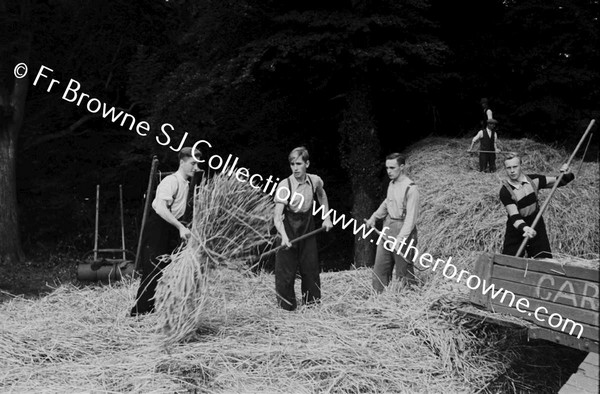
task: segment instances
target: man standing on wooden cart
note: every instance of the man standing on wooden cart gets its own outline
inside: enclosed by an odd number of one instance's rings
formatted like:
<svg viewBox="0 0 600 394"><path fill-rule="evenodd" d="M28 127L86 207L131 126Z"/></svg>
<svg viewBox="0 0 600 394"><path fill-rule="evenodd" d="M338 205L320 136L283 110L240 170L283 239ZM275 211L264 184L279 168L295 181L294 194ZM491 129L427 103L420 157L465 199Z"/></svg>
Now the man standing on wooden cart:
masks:
<svg viewBox="0 0 600 394"><path fill-rule="evenodd" d="M515 256L525 236L529 238L525 249L529 258L552 258L550 245L543 218L540 219L535 229L531 227L540 207L538 200L538 190L544 188L552 188L556 181L556 177L533 174L526 175L521 170L521 158L517 155L511 155L505 159L504 164L508 178L504 181L499 193L500 199L506 210L508 217L502 254ZM573 173L565 173L558 186L563 186L572 181L575 177ZM565 164L561 167L560 172L567 172L569 167Z"/></svg>
<svg viewBox="0 0 600 394"><path fill-rule="evenodd" d="M154 312L154 296L157 283L162 274L164 268L168 265L168 261L160 260L159 256L170 254L178 246L179 242L187 240L191 235L190 231L182 220L186 210L189 185L189 181L198 169L198 161L201 157L201 153L196 150L194 158L191 147L186 147L179 150L179 166L176 172L165 177L157 187L155 196L145 228L142 241L141 258L142 276L136 299L136 303L129 315L134 316Z"/></svg>

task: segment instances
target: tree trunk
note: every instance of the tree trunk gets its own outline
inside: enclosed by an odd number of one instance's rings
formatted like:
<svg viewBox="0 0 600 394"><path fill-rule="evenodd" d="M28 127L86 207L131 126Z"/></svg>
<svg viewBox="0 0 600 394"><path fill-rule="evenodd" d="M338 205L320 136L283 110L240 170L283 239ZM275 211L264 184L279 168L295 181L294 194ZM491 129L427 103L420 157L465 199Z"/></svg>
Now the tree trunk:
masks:
<svg viewBox="0 0 600 394"><path fill-rule="evenodd" d="M14 136L19 132L13 121L9 121L7 126L0 127L0 241L0 262L14 263L20 261L22 257L20 242L17 210L16 181L16 139Z"/></svg>
<svg viewBox="0 0 600 394"><path fill-rule="evenodd" d="M377 188L377 170L380 165L380 147L372 114L371 96L369 87L366 83L354 82L347 96L347 107L344 111L339 131L341 135L341 141L340 146L342 166L348 171L352 186L353 202L352 215L360 226L365 218L369 218L378 205L375 195ZM370 242L370 238L364 239L361 231L355 236L354 245L354 265L358 267L363 266L371 266L374 262L376 248L374 243Z"/></svg>
<svg viewBox="0 0 600 394"><path fill-rule="evenodd" d="M17 143L19 132L23 125L25 104L29 82L29 75L20 79L15 77L12 81L12 86L0 86L0 262L16 263L23 259L23 255L20 244L18 217L16 171ZM28 63L31 41L31 32L23 31L14 43L16 50L13 56L2 56L2 61L6 63L0 69L12 71L15 66L21 62ZM28 21L30 15L29 2L25 1L20 4L20 17L22 21ZM0 10L6 11L6 6L3 0L0 4Z"/></svg>

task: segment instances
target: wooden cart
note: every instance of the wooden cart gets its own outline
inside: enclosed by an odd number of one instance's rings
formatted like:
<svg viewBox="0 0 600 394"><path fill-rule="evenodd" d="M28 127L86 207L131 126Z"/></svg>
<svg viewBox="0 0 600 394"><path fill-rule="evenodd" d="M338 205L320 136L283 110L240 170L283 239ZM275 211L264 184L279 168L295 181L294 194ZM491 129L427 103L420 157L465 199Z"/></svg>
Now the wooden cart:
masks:
<svg viewBox="0 0 600 394"><path fill-rule="evenodd" d="M521 312L515 308L515 301L509 306L512 297L509 293L502 302L502 294L493 298L490 291L484 295L481 288L471 290L470 299L472 304L484 310L514 316L527 322L529 338L547 340L585 351L598 353L599 337L599 274L597 264L586 264L577 260L567 261L551 259L529 259L497 254L482 254L478 260L475 274L488 285L493 283L497 291L500 287L514 294L516 299L527 298L529 306L520 305ZM579 323L582 329L572 324ZM569 334L574 326L573 334Z"/></svg>

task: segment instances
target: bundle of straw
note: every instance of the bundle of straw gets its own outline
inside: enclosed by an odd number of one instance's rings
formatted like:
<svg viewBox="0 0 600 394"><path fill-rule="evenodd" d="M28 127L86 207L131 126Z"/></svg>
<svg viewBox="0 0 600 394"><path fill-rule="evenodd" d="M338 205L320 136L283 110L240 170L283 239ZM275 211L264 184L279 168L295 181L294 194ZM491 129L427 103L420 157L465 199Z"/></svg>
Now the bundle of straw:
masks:
<svg viewBox="0 0 600 394"><path fill-rule="evenodd" d="M165 269L156 291L156 308L159 319L159 325L167 336L167 342L181 341L196 330L202 322L202 310L208 295L207 269L217 266L227 266L231 268L240 268L243 264L259 246L274 241L269 232L272 225L273 205L269 196L232 177L220 174L200 183L194 194L194 216L191 230L192 236L189 241L170 256L171 264Z"/></svg>

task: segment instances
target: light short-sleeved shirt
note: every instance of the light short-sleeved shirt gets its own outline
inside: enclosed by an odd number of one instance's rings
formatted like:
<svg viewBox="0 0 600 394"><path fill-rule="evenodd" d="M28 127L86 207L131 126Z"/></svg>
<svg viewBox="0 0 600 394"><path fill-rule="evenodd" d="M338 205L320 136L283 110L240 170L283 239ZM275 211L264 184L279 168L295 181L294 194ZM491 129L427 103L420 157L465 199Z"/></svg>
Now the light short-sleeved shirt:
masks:
<svg viewBox="0 0 600 394"><path fill-rule="evenodd" d="M377 210L373 213L372 218L377 219L382 219L388 216L393 219L403 219L403 223L400 233L398 235L399 239L409 238L408 237L416 225L419 215L419 192L417 186L407 177L405 176L400 179L389 182L386 198ZM406 204L406 216L403 218L403 208ZM407 195L406 191L411 184ZM406 195L407 201L403 201Z"/></svg>
<svg viewBox="0 0 600 394"><path fill-rule="evenodd" d="M288 206L288 210L295 212L306 212L312 209L313 201L313 191L316 193L319 188L323 190L323 181L318 175L312 174L307 174L304 182L299 183L293 175L279 182L274 199L276 203L282 203Z"/></svg>
<svg viewBox="0 0 600 394"><path fill-rule="evenodd" d="M159 200L164 200L175 218L179 219L184 215L186 207L186 203L189 187L189 182L178 172L176 172L167 176L161 181L157 188L155 198L152 205L155 210L155 203Z"/></svg>

